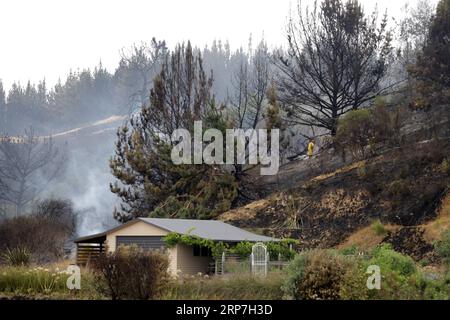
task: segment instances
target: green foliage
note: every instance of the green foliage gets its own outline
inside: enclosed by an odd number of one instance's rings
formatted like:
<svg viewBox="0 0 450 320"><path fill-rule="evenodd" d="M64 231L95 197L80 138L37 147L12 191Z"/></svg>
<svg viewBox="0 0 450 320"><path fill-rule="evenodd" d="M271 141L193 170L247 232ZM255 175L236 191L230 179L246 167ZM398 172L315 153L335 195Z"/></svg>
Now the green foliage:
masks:
<svg viewBox="0 0 450 320"><path fill-rule="evenodd" d="M442 278L433 274L429 275L420 272L411 258L394 251L389 245L384 244L377 247L366 255L356 255L357 251L356 247L341 251L327 250L315 250L304 252L296 256L286 270L286 275L283 290L288 297L296 299L383 299L391 300L402 299L447 299L450 291L450 277ZM367 278L366 269L372 265L380 266L381 275L381 289L369 290L366 285Z"/></svg>
<svg viewBox="0 0 450 320"><path fill-rule="evenodd" d="M366 294L365 279L360 267L358 259L344 256L330 250L313 250L296 256L286 270L286 278L283 289L286 295L295 299L312 299L316 300L343 299L366 299Z"/></svg>
<svg viewBox="0 0 450 320"><path fill-rule="evenodd" d="M399 131L402 123L401 111L399 108L392 112L388 111L385 101L379 97L375 99L373 108L368 109L352 110L339 119L337 127L337 133L334 140L340 148L348 148L352 154L357 159L363 159L368 155L367 151L369 146L372 153L375 152L376 145L397 145L401 143ZM360 173L364 176L364 172Z"/></svg>
<svg viewBox="0 0 450 320"><path fill-rule="evenodd" d="M251 253L254 243L244 241L239 243L234 246L230 246L230 245L221 241L215 241L207 239L204 239L194 235L184 235L173 232L164 237L165 242L168 247L173 247L179 243L191 246L198 246L205 247L210 249L214 257L220 257L224 251L227 251L247 258ZM269 242L265 243L268 251L272 259L277 259L279 255L286 259L290 259L295 255L295 251L290 247L293 245L298 243L298 241L293 239L282 239L281 241L275 242Z"/></svg>
<svg viewBox="0 0 450 320"><path fill-rule="evenodd" d="M30 264L31 258L31 254L29 250L27 248L23 247L17 247L12 249L8 248L6 250L1 256L6 264L12 266L27 266Z"/></svg>
<svg viewBox="0 0 450 320"><path fill-rule="evenodd" d="M446 262L450 262L450 230L447 230L443 235L442 240L436 243L435 246L437 252Z"/></svg>
<svg viewBox="0 0 450 320"><path fill-rule="evenodd" d="M354 157L363 159L366 153L365 148L369 143L372 136L371 128L372 124L371 113L369 109L362 109L348 112L346 115L339 119L335 141L341 146L349 148Z"/></svg>
<svg viewBox="0 0 450 320"><path fill-rule="evenodd" d="M17 299L25 298L65 299L103 299L106 297L98 294L96 290L97 280L89 269L81 269L81 289L71 290L67 288L67 279L72 273L65 270L65 267L49 265L50 266L28 267L0 267L0 296L8 296Z"/></svg>
<svg viewBox="0 0 450 320"><path fill-rule="evenodd" d="M387 244L383 244L374 249L371 254L372 256L368 263L373 265L377 265L381 267L382 272L392 271L403 277L408 277L414 275L417 271L415 264L413 259L407 256L401 254L393 250L391 246Z"/></svg>
<svg viewBox="0 0 450 320"><path fill-rule="evenodd" d="M240 242L233 247L233 253L237 254L242 257L249 257L252 251L252 247L254 244L255 243L245 242Z"/></svg>
<svg viewBox="0 0 450 320"><path fill-rule="evenodd" d="M0 292L5 293L13 293L17 295L49 294L56 292L68 292L66 285L67 278L68 276L65 271L55 270L51 270L40 267L35 268L15 267L0 268Z"/></svg>
<svg viewBox="0 0 450 320"><path fill-rule="evenodd" d="M279 255L283 258L289 260L293 259L295 255L295 251L291 249L292 246L298 244L299 242L298 240L290 239L283 239L283 240L276 242L270 242L266 243L268 252L269 252L270 256L271 259L275 260L277 259Z"/></svg>
<svg viewBox="0 0 450 320"><path fill-rule="evenodd" d="M111 171L118 181L110 186L112 192L118 195L122 200L122 204L114 212L115 218L122 222L141 216L171 217L209 219L229 209L237 194L238 187L234 176L222 165L188 164L174 165L171 156L172 148L179 143L172 136L174 130L183 128L189 131L193 137L194 121L203 120L203 129L214 128L225 131L226 122L220 109L216 107L211 91L212 79L207 77L203 69L201 56L195 53L190 43L178 47L167 58L163 64L159 75L155 77L150 95L150 104L142 107L141 112L126 125L117 131L116 154L110 161Z"/></svg>
<svg viewBox="0 0 450 320"><path fill-rule="evenodd" d="M382 277L381 290L370 290L368 293L370 299L420 299L422 295L421 282L421 276L416 267L414 260L408 256L400 254L392 249L390 245L386 244L382 244L374 249L370 254L371 258L364 263L364 268L366 268L370 265L376 265L380 267Z"/></svg>
<svg viewBox="0 0 450 320"><path fill-rule="evenodd" d="M448 282L444 279L445 280L424 280L423 283L423 299L428 300L448 300L449 298L450 287Z"/></svg>
<svg viewBox="0 0 450 320"><path fill-rule="evenodd" d="M387 231L383 224L382 224L380 220L377 220L373 222L371 226L374 231L377 235L386 235L387 233Z"/></svg>
<svg viewBox="0 0 450 320"><path fill-rule="evenodd" d="M352 245L352 246L341 249L340 252L343 255L357 255L359 251L358 247L356 245Z"/></svg>

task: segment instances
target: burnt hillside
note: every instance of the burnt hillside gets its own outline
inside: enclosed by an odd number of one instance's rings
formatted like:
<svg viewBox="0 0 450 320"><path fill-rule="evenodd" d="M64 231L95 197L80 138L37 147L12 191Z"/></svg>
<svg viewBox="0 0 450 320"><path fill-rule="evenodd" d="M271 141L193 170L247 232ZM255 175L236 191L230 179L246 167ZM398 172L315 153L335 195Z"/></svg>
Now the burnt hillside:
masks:
<svg viewBox="0 0 450 320"><path fill-rule="evenodd" d="M448 114L448 109L442 108L430 115L413 113L402 128L404 142L400 147L388 149L377 155L361 161L343 160L331 151L324 151L312 160L295 161L283 167L278 176L266 178L265 184L279 191L267 195L259 200L222 214L220 219L238 226L260 231L269 235L289 237L301 240L301 246L305 248L320 247L335 247L346 243L351 236L378 220L387 227L386 234L378 240L392 243L397 250L407 253L418 259L433 255L431 241L426 239L424 226L436 220L450 184L450 172L449 168L450 142L448 138L449 122L444 116ZM413 124L423 117L431 119L439 119L439 123L431 120L420 126ZM358 244L362 244L366 241L363 234ZM324 166L324 162L330 165Z"/></svg>

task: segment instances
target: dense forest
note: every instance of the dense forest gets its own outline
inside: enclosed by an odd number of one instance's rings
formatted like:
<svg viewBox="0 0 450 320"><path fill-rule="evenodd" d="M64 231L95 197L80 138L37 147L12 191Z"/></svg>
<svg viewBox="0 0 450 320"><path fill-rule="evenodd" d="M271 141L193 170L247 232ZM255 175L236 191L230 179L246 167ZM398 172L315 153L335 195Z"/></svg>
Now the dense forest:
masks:
<svg viewBox="0 0 450 320"><path fill-rule="evenodd" d="M165 42L154 39L147 43L137 44L121 50L121 59L115 71L111 73L103 67L101 61L94 70L86 69L71 71L66 80L60 80L53 88L48 88L44 79L36 84L29 82L25 85L18 83L13 83L9 91L6 93L0 80L0 116L3 134L21 134L25 128L33 127L40 135L46 135L70 129L115 115L129 115L148 102L150 89L153 85L153 79L159 71L168 49ZM269 50L264 40L254 46L250 35L248 48L231 51L229 42L213 41L211 47L199 48L193 48L194 53L202 56L205 70L214 75L213 90L217 101L227 102L234 101L239 82L243 78L250 83L256 63L269 63L263 59L269 59Z"/></svg>

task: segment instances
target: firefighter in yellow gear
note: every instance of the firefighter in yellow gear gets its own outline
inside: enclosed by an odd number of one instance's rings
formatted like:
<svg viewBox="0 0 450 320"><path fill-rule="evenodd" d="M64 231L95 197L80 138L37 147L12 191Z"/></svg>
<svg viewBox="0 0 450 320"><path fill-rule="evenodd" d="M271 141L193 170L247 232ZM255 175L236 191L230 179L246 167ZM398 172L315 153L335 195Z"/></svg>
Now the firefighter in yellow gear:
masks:
<svg viewBox="0 0 450 320"><path fill-rule="evenodd" d="M307 148L307 154L309 158L311 158L313 154L314 148L314 142L315 141L311 140L308 145Z"/></svg>

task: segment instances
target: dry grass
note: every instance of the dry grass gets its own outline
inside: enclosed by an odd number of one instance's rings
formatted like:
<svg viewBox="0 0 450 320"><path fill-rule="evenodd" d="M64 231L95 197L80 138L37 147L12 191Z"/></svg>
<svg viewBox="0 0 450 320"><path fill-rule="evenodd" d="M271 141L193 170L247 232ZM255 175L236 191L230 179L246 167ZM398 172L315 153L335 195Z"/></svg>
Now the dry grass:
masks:
<svg viewBox="0 0 450 320"><path fill-rule="evenodd" d="M163 299L174 300L254 300L281 300L283 297L282 287L284 279L282 274L275 272L271 272L265 277L252 276L251 274L234 274L231 276L214 276L210 277L202 275L191 276L187 276L179 281L172 283L169 289Z"/></svg>
<svg viewBox="0 0 450 320"><path fill-rule="evenodd" d="M425 240L430 243L441 240L443 232L450 229L450 193L443 200L436 219L420 226L425 230L424 235ZM357 231L348 237L344 242L337 246L337 249L342 249L355 246L362 250L369 250L375 247L382 242L386 235L384 234L379 234L378 235L372 224ZM384 225L384 227L389 233L394 233L401 227L396 225Z"/></svg>
<svg viewBox="0 0 450 320"><path fill-rule="evenodd" d="M382 242L386 235L381 234L377 234L376 230L374 229L372 225L363 228L354 233L347 238L344 242L337 246L337 249L342 249L351 247L355 246L359 249L365 251L370 250L374 248ZM394 232L401 227L394 225L384 225L384 228L389 232Z"/></svg>
<svg viewBox="0 0 450 320"><path fill-rule="evenodd" d="M338 169L330 173L319 175L310 180L316 182L325 180L334 176L338 174L345 173L349 172L355 169L362 167L366 164L366 160L362 160L364 161L359 161Z"/></svg>
<svg viewBox="0 0 450 320"><path fill-rule="evenodd" d="M424 237L426 241L432 243L441 240L443 232L450 229L450 192L443 200L436 219L422 226L425 230Z"/></svg>
<svg viewBox="0 0 450 320"><path fill-rule="evenodd" d="M241 220L249 220L255 217L258 212L269 206L270 202L270 198L266 199L263 199L256 201L250 203L243 207L242 207L228 211L220 215L220 220L226 221Z"/></svg>

